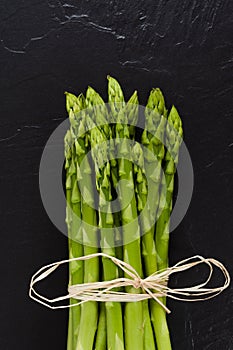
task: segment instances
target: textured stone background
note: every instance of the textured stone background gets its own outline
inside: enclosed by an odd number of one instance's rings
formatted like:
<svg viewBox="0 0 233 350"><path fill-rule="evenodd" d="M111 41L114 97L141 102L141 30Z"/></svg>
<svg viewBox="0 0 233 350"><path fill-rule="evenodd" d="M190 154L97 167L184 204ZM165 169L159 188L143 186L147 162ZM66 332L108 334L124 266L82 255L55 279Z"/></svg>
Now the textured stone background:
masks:
<svg viewBox="0 0 233 350"><path fill-rule="evenodd" d="M33 271L42 265L66 256L67 252L66 238L56 231L43 209L38 189L38 169L43 147L50 134L65 117L64 90L80 93L90 84L106 97L106 75L111 74L121 81L127 98L134 89L138 89L141 104L145 103L150 88L159 86L166 95L168 106L174 103L178 106L184 122L185 137L193 162L195 177L195 187L191 205L184 220L172 235L170 261L172 263L197 253L218 258L232 271L233 222L232 206L233 188L233 105L232 101L233 83L232 69L233 65L233 2L229 0L197 0L97 1L69 0L65 1L1 0L0 5L0 101L1 209L1 252L2 264L1 283L0 344L1 349L8 350L18 349L33 350L65 349L67 311L52 312L30 301L27 296L29 279ZM233 293L232 288L212 301L191 304L168 301L173 313L169 317L174 350L233 350ZM59 290L60 281L54 281L54 287L50 287L51 292ZM65 270L61 278L66 277Z"/></svg>

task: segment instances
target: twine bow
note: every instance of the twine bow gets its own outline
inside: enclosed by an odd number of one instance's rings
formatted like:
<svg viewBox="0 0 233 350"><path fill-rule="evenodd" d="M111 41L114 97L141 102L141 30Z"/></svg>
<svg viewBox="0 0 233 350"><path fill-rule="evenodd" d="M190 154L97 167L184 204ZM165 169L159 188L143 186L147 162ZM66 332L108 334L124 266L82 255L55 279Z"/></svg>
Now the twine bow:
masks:
<svg viewBox="0 0 233 350"><path fill-rule="evenodd" d="M205 258L198 255L182 260L173 266L161 271L158 271L145 278L141 278L135 269L129 264L112 256L102 253L98 253L61 261L44 266L33 275L30 284L29 295L32 299L45 306L51 309L57 309L73 307L89 301L109 302L133 302L142 301L148 299L153 299L161 305L168 314L170 311L159 298L162 297L167 297L181 301L200 301L209 299L215 297L227 288L230 283L230 276L227 270L222 263L212 258ZM74 261L82 261L92 259L97 257L108 258L121 269L123 270L128 277L117 278L110 281L95 282L72 285L68 286L68 294L66 295L50 299L38 293L35 289L35 285L47 277L57 269L61 265ZM209 268L209 274L206 280L200 284L195 285L191 287L177 288L168 288L167 283L169 278L172 274L188 270L200 264L206 264ZM206 287L212 276L214 266L218 267L224 275L225 280L222 286L211 288ZM65 305L52 305L71 298L79 300L77 303ZM131 287L129 292L120 291L124 287ZM137 292L139 289L141 293Z"/></svg>

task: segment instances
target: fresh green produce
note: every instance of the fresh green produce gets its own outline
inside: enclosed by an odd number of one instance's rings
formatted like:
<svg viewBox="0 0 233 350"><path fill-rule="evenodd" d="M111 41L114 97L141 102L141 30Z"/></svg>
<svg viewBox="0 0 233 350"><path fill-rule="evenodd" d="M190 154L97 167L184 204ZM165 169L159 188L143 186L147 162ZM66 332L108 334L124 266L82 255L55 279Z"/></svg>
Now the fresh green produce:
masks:
<svg viewBox="0 0 233 350"><path fill-rule="evenodd" d="M65 166L66 170L66 187L67 209L67 221L69 241L69 254L70 258L82 256L83 254L83 246L79 241L79 237L75 236L79 234L79 228L76 216L81 219L81 197L79 189L77 185L77 173L75 164L77 160L77 157L74 143L75 139L72 135L75 135L75 122L74 113L78 113L84 106L81 94L78 98L71 94L67 94L67 111L68 111L71 124L71 130L67 132L65 139L65 154L66 162ZM67 346L68 350L72 350L76 343L79 330L81 313L81 305L74 308L70 308L69 317L68 346ZM70 284L74 284L83 283L83 261L70 262ZM71 304L77 301L71 298Z"/></svg>
<svg viewBox="0 0 233 350"><path fill-rule="evenodd" d="M182 123L179 115L175 107L173 106L169 114L168 118L168 122L166 126L166 141L169 148L166 152L164 164L165 184L166 191L164 191L162 187L161 198L166 192L166 199L162 198L162 205L163 209L161 214L157 222L156 229L156 238L157 256L158 266L159 270L166 268L168 265L168 253L169 231L169 224L170 216L172 209L172 200L174 185L174 175L176 171L176 165L178 161L178 157L179 149L182 139L183 134Z"/></svg>
<svg viewBox="0 0 233 350"><path fill-rule="evenodd" d="M123 95L120 85L115 79L109 77L109 100L111 109L116 111L115 105L118 109L116 122L116 143L119 147L118 158L118 177L120 182L119 195L123 233L123 250L124 260L136 269L140 276L142 276L141 247L140 246L140 230L137 218L137 206L135 192L133 173L134 167L132 161L126 159L130 154L130 148L127 139L133 138L135 134L134 125L137 121L138 115L138 99L136 91L125 105ZM130 350L136 349L144 349L145 338L151 350L154 346L154 340L152 336L148 341L148 334L152 335L151 324L144 321L149 319L149 312L147 302L143 302L132 303L128 302L125 306L124 324L125 334L125 340L126 348ZM125 290L131 293L139 293L136 289L130 287ZM144 329L148 330L146 338L144 336ZM117 104L120 99L123 103ZM134 327L131 326L133 322Z"/></svg>
<svg viewBox="0 0 233 350"><path fill-rule="evenodd" d="M111 134L110 126L104 124L99 127L94 127L91 131L91 138L92 156L95 164L96 178L96 184L99 195L99 217L100 239L100 244L102 252L111 256L115 256L115 246L114 237L111 233L102 229L113 228L114 226L114 220L111 207L112 192L111 189L111 165L109 160L108 162L108 149L106 143L108 140L107 135ZM105 309L107 328L107 340L108 348L115 350L124 350L123 328L121 303L115 302L105 302ZM104 123L108 122L104 118L105 113L107 113L104 102L98 94L92 89L88 88L87 92L87 96L89 95L88 101L92 103L90 104L97 107L92 112L95 120ZM111 280L119 277L118 267L113 262L108 259L103 257L102 261L103 269L103 280ZM105 164L101 167L102 159L107 160Z"/></svg>
<svg viewBox="0 0 233 350"><path fill-rule="evenodd" d="M133 93L129 100L125 101L123 92L117 80L108 75L108 104L105 104L100 95L92 88L88 88L85 96L66 93L66 104L71 126L65 137L67 220L69 239L69 254L70 258L101 252L125 261L131 265L142 278L168 266L169 222L171 213L175 172L182 135L182 123L174 106L168 114L162 92L158 88L152 90L149 96L144 115L145 119L145 129L139 138L135 128L139 115L139 103L137 91ZM172 350L165 312L161 305L154 300L135 302L103 302L89 301L70 309L67 350ZM70 284L79 284L89 282L106 281L129 276L110 260L104 257L100 259L96 257L90 260L70 262ZM120 290L126 293L146 293L140 287L132 286ZM165 298L160 298L161 302L166 303ZM71 298L71 304L78 301Z"/></svg>
<svg viewBox="0 0 233 350"><path fill-rule="evenodd" d="M149 186L153 189L152 202L150 199L146 207L147 211L144 216L143 225L143 230L144 234L142 240L144 251L145 268L147 276L151 275L155 271L159 270L157 260L158 247L154 240L155 222L154 217L159 217L159 221L163 215L160 215L164 205L163 199L166 194L166 187L161 187L164 181L162 170L162 163L165 153L164 141L165 133L167 112L163 95L159 89L153 89L150 94L145 113L145 129L142 135L142 143L150 152L146 153L145 158L145 169ZM151 317L156 338L156 341L158 350L166 349L167 350L171 348L170 338L166 320L166 315L164 310L156 301L151 300L150 304L151 308ZM142 189L139 186L138 191L142 203L141 208L145 206L146 199ZM143 187L143 183L138 185ZM147 180L143 177L144 182Z"/></svg>
<svg viewBox="0 0 233 350"><path fill-rule="evenodd" d="M73 134L73 143L72 148L74 152L73 158L76 158L76 163L71 163L76 174L74 190L76 190L76 197L81 197L81 209L82 226L77 228L76 235L81 230L81 237L76 238L78 240L84 241L83 252L86 255L93 254L98 251L97 246L97 229L95 229L96 233L96 237L93 242L93 233L85 229L85 222L91 225L94 229L97 223L96 212L93 208L94 201L93 194L93 183L91 175L92 170L88 161L88 159L85 155L88 149L88 139L87 135L82 133L82 130L87 122L85 113L80 114L77 106L81 106L83 108L85 105L85 100L81 95L75 103L74 102L73 113L70 111L71 130L71 134ZM88 302L81 305L81 316L79 316L78 321L77 344L74 344L73 350L93 349L94 340L97 327L98 317L98 306L96 302ZM98 260L96 257L95 259L84 261L84 271L83 282L94 282L99 280L99 265ZM80 175L79 166L83 160L85 163L84 168L85 173ZM80 188L85 189L86 193L86 197L80 196ZM74 314L72 318L73 327L76 326L77 319ZM75 243L75 236L73 240L70 244L72 250L74 244L80 245L80 242ZM69 95L67 95L68 105L70 106L71 104ZM76 139L75 135L75 130L78 135L82 135ZM74 275L75 276L77 272L75 270ZM86 335L88 331L88 338ZM78 112L76 117L76 112Z"/></svg>

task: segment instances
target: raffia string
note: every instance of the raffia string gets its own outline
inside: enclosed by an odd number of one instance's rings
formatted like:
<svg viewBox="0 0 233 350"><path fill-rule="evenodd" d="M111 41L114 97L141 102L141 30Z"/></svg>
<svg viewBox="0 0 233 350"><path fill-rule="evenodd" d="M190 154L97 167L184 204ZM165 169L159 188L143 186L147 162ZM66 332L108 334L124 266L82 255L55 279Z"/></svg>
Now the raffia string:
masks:
<svg viewBox="0 0 233 350"><path fill-rule="evenodd" d="M129 264L109 255L102 253L97 253L72 259L64 260L47 265L43 267L37 272L33 276L30 284L29 295L32 299L45 306L52 309L70 308L81 304L90 301L109 302L135 302L149 299L153 299L161 305L168 314L170 311L162 302L159 298L164 296L181 301L203 301L215 297L228 287L230 283L230 276L227 270L222 263L212 258L205 258L198 255L182 260L173 266L161 271L158 271L145 278L141 278L135 269ZM68 288L68 294L66 295L50 299L38 293L35 289L35 285L47 277L57 269L61 265L74 261L81 261L92 259L98 257L103 257L109 259L121 269L123 270L128 277L119 278L109 281L96 282L71 285ZM209 268L209 274L207 278L203 283L195 285L191 287L177 288L168 288L167 283L169 278L172 274L188 270L200 264L206 264ZM224 275L225 280L222 286L211 288L206 287L212 276L214 266L218 267ZM79 300L77 303L65 305L52 305L71 298ZM124 287L135 287L135 293L129 293L116 290L116 288L121 288ZM138 294L136 290L142 291Z"/></svg>

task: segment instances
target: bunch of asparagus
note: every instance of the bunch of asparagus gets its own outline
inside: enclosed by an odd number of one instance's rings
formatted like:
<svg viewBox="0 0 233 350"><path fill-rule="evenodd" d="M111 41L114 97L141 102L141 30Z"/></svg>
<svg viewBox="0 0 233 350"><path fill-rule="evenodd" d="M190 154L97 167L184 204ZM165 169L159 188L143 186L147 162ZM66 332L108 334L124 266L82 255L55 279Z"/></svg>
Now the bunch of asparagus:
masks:
<svg viewBox="0 0 233 350"><path fill-rule="evenodd" d="M71 126L65 137L67 220L69 240L69 254L70 258L102 252L123 260L133 266L142 278L168 266L169 220L172 208L174 177L182 134L182 122L174 106L167 112L162 92L158 89L153 89L150 93L145 111L145 128L140 139L137 139L135 129L139 113L139 105L137 91L126 103L120 84L113 78L108 76L108 104L106 105L100 95L89 86L85 95L76 96L66 92L66 102ZM70 309L67 350L156 350L170 350L171 346L165 311L155 300L147 301L121 303L88 301ZM70 284L77 284L115 279L122 276L123 272L109 259L96 257L90 260L70 262ZM136 293L143 293L144 290L127 287L125 292ZM71 304L78 301L71 298ZM152 196L147 193L152 190ZM165 297L161 302L166 303Z"/></svg>

